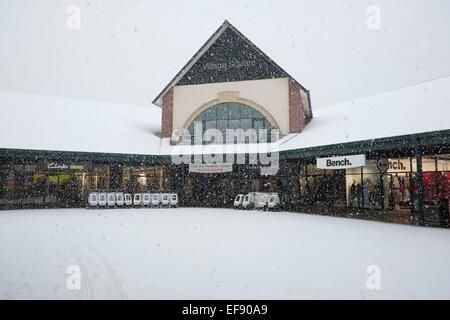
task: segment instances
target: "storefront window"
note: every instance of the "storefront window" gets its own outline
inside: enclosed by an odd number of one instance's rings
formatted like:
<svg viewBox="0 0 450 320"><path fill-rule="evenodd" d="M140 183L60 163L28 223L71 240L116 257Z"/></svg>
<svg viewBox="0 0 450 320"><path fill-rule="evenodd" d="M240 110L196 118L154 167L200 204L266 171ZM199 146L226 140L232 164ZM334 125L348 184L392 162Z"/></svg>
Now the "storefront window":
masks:
<svg viewBox="0 0 450 320"><path fill-rule="evenodd" d="M216 142L226 143L226 129L243 129L244 131L248 129L269 129L266 142L270 142L271 140L270 130L272 127L268 120L259 112L249 106L239 103L221 103L206 110L196 117L188 129L191 136L191 143L194 143L194 124L197 122L201 122L203 131L203 135L207 129L217 129L223 133L223 141L218 141Z"/></svg>
<svg viewBox="0 0 450 320"><path fill-rule="evenodd" d="M298 188L292 198L296 198L298 193L298 202L301 206L324 207L339 211L339 208L348 208L390 211L396 214L399 220L411 221L411 210L414 204L416 190L415 181L417 165L414 158L388 158L389 167L387 172L381 173L377 165L379 159L367 160L366 166L342 170L320 169L314 164L301 165L298 170ZM424 158L424 172L425 198L437 198L440 191L440 198L448 189L445 174L441 172L436 173L436 167L446 167L445 157L440 157L441 161L431 158ZM425 169L434 170L428 174Z"/></svg>
<svg viewBox="0 0 450 320"><path fill-rule="evenodd" d="M164 171L163 167L153 167L139 166L137 167L125 167L123 170L123 188L131 192L141 191L162 190L164 189Z"/></svg>
<svg viewBox="0 0 450 320"><path fill-rule="evenodd" d="M89 168L84 176L83 182L83 186L88 190L108 190L110 183L110 165L95 164L91 164Z"/></svg>
<svg viewBox="0 0 450 320"><path fill-rule="evenodd" d="M379 209L410 212L412 202L411 191L412 185L411 181L413 174L411 170L412 166L412 159L408 158L403 158L399 159L388 159L389 167L386 173L380 173L377 166L378 160L367 160L366 165L362 168L346 169L347 205L356 208Z"/></svg>
<svg viewBox="0 0 450 320"><path fill-rule="evenodd" d="M316 164L303 165L299 170L300 179L299 183L300 187L300 196L298 200L301 206L311 206L320 207L325 209L333 207L334 208L345 207L346 203L345 194L345 170L326 170L317 168Z"/></svg>
<svg viewBox="0 0 450 320"><path fill-rule="evenodd" d="M79 206L82 196L83 190L83 186L86 182L87 172L83 164L71 163L45 162L30 164L9 164L3 165L0 169L0 206L5 208L28 207L70 207Z"/></svg>
<svg viewBox="0 0 450 320"><path fill-rule="evenodd" d="M423 210L424 218L427 222L438 222L448 221L450 202L450 155L443 155L439 155L435 157L423 157L423 168L424 198L424 206Z"/></svg>
<svg viewBox="0 0 450 320"><path fill-rule="evenodd" d="M13 207L22 205L24 206L31 205L36 202L35 196L38 190L33 180L33 173L37 166L30 164L6 164L1 166L0 171L1 186L0 187L0 206L5 207Z"/></svg>
<svg viewBox="0 0 450 320"><path fill-rule="evenodd" d="M450 155L441 155L437 156L437 170L441 172L450 172Z"/></svg>

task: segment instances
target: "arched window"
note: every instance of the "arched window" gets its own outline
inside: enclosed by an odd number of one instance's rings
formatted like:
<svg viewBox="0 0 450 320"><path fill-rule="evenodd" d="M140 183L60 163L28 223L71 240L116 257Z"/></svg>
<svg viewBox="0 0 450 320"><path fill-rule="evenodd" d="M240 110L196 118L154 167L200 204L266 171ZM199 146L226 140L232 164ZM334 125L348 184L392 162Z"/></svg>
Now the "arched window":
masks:
<svg viewBox="0 0 450 320"><path fill-rule="evenodd" d="M260 141L259 136L260 129L267 129L267 138L266 143L271 141L270 129L275 129L266 118L259 112L253 108L241 103L220 103L204 111L194 119L188 128L191 138L191 142L194 143L194 124L200 122L202 125L202 135L209 129L217 129L222 132L224 144L226 141L226 129L242 129L245 131L249 129L255 129L258 134L258 141Z"/></svg>

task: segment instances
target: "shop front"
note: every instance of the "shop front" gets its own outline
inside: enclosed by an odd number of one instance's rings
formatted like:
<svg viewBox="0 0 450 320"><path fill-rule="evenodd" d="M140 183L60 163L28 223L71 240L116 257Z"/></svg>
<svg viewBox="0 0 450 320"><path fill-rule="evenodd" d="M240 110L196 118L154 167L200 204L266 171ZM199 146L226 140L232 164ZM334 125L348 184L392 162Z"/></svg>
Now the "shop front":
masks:
<svg viewBox="0 0 450 320"><path fill-rule="evenodd" d="M450 193L450 148L448 141L450 134L446 132L415 136L409 140L389 138L352 144L317 147L308 149L280 151L280 169L273 175L268 174L259 165L249 164L198 165L172 164L170 157L151 157L115 159L111 162L98 161L112 156L89 154L89 159L97 156L97 160L83 159L80 154L67 153L54 155L50 151L45 158L36 152L20 153L8 152L9 158L3 158L0 167L0 205L2 209L29 208L49 208L84 207L87 197L87 193L94 190L121 191L132 193L148 191L167 191L179 193L180 205L190 207L216 207L231 208L235 195L253 192L278 192L285 203L285 209L290 211L351 217L408 224L448 226L448 217Z"/></svg>
<svg viewBox="0 0 450 320"><path fill-rule="evenodd" d="M78 163L42 162L14 162L10 163L3 163L0 167L0 204L1 208L32 207L71 207L78 206L84 192L89 189L93 181L97 181L98 175L95 178L90 176L84 164Z"/></svg>
<svg viewBox="0 0 450 320"><path fill-rule="evenodd" d="M52 208L81 207L85 205L88 192L95 190L114 191L119 190L132 193L147 190L163 190L165 185L164 166L153 166L110 164L87 162L79 162L46 160L36 161L15 161L3 161L0 165L0 208L4 209L27 208Z"/></svg>
<svg viewBox="0 0 450 320"><path fill-rule="evenodd" d="M290 159L287 166L291 208L296 211L338 215L409 224L448 225L450 203L450 155L448 151L448 146L436 146L427 148L420 148L420 153L416 154L417 148L402 148L391 150L382 150L356 154L312 158L300 160Z"/></svg>
<svg viewBox="0 0 450 320"><path fill-rule="evenodd" d="M280 192L281 188L279 175L265 175L259 165L243 164L222 164L216 165L196 164L184 165L184 168L186 177L180 189L182 200L185 206L203 207L216 207L231 208L237 194L246 194L252 192Z"/></svg>

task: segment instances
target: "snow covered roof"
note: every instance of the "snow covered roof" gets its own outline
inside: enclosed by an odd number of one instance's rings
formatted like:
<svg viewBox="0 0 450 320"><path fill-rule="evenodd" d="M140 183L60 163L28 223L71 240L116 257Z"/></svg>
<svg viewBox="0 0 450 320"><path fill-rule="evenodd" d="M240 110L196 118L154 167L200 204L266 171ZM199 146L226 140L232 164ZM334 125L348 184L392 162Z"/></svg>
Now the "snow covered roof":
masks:
<svg viewBox="0 0 450 320"><path fill-rule="evenodd" d="M160 130L161 109L155 106L140 106L111 103L13 92L0 91L0 148L63 151L117 153L136 154L146 154L150 155L159 154L160 139L158 135Z"/></svg>
<svg viewBox="0 0 450 320"><path fill-rule="evenodd" d="M286 150L297 149L367 140L450 129L450 76L427 82L369 96L334 105L316 110L313 119L302 133L286 136L281 143L280 151Z"/></svg>
<svg viewBox="0 0 450 320"><path fill-rule="evenodd" d="M254 58L258 55L269 64L263 66L266 68L273 67L276 69L279 76L288 77L309 94L309 91L305 88L296 80L291 76L246 37L236 28L229 21L225 20L224 22L203 45L186 64L157 96L152 103L158 106L162 107L162 98L167 92L171 88L179 83L183 78L194 66L222 36L225 36L226 31L231 30L245 45L244 51L240 53L239 57L242 58L244 57L243 53L249 54L253 49L255 54ZM226 46L228 50L231 46L230 43L231 39L226 39ZM232 55L232 52L224 52L227 59ZM274 74L269 76L272 77L276 75ZM209 76L208 81L212 80ZM209 53L213 55L213 52Z"/></svg>
<svg viewBox="0 0 450 320"><path fill-rule="evenodd" d="M0 91L0 149L18 149L108 153L146 155L170 155L173 148L167 140L159 137L161 114L160 108L153 106L140 106L102 102L4 91ZM319 109L315 112L315 116L303 132L283 137L278 143L280 151L338 144L450 129L450 77L439 79L346 102ZM216 147L206 146L197 146L194 153L201 153ZM234 146L226 146L226 152L248 149Z"/></svg>

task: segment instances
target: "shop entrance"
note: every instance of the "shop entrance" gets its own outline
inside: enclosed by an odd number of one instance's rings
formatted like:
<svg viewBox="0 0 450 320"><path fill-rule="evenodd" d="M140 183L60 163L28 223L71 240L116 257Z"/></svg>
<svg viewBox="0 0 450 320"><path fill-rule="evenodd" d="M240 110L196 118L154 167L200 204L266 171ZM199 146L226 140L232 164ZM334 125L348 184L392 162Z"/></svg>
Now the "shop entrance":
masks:
<svg viewBox="0 0 450 320"><path fill-rule="evenodd" d="M187 179L185 189L186 206L205 207L231 207L234 199L234 182L229 173L223 174L214 174L190 173Z"/></svg>
<svg viewBox="0 0 450 320"><path fill-rule="evenodd" d="M336 209L337 208L342 208L346 206L345 174L345 170L329 170L319 169L314 165L308 165L301 168L300 177L300 206L318 207L322 208L326 211L330 208Z"/></svg>

